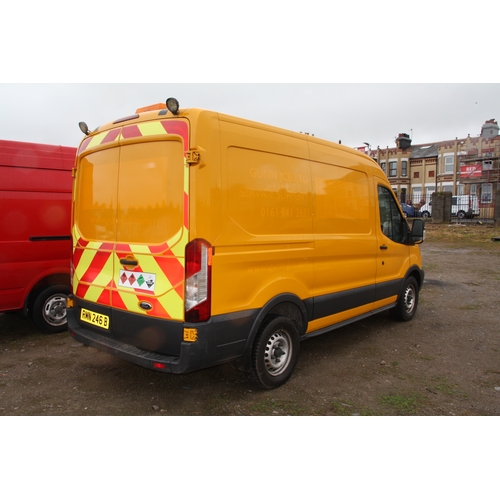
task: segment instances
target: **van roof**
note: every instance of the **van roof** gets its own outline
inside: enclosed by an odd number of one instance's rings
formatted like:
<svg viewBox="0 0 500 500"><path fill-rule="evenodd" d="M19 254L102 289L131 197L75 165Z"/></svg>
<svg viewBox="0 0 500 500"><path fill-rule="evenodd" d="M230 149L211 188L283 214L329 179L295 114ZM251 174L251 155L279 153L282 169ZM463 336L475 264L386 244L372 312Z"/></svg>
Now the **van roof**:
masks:
<svg viewBox="0 0 500 500"><path fill-rule="evenodd" d="M191 108L179 109L178 114L174 115L168 110L164 104L154 104L137 110L135 114L109 122L100 126L91 133L89 136L126 125L131 125L151 121L156 121L165 118L169 119L182 118L186 118L194 122L201 118L203 114L217 116L220 120L254 127L296 137L310 142L327 146L334 146L342 151L359 157L376 167L379 168L376 162L367 155L353 148L346 146L310 135L292 131L271 125L213 111L199 108Z"/></svg>

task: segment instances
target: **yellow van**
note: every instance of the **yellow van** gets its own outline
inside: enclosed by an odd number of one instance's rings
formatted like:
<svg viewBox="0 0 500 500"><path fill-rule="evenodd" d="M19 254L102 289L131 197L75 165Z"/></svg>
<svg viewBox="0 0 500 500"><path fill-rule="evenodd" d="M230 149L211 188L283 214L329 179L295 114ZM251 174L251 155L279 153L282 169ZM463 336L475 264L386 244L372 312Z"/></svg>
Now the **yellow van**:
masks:
<svg viewBox="0 0 500 500"><path fill-rule="evenodd" d="M301 341L389 309L398 320L409 321L415 314L424 277L418 243L423 242L424 224L416 219L410 229L384 173L374 161L353 149L303 134L296 133L207 110L180 109L177 100L169 98L166 105L154 105L90 132L84 122L79 125L86 135L79 148L74 178L72 235L73 239L72 281L73 293L68 302L68 324L71 335L79 341L150 369L173 373L186 373L227 362L248 373L252 381L270 390L288 381L296 365Z"/></svg>

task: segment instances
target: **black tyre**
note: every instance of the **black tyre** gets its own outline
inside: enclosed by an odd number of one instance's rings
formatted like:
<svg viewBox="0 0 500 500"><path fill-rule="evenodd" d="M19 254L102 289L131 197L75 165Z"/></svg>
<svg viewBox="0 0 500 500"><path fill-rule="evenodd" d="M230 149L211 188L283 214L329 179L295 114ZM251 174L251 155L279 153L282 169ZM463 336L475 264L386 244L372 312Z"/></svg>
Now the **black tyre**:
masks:
<svg viewBox="0 0 500 500"><path fill-rule="evenodd" d="M42 290L35 299L31 313L35 325L42 331L46 333L58 333L67 330L66 305L66 299L70 292L70 287L63 285L52 285Z"/></svg>
<svg viewBox="0 0 500 500"><path fill-rule="evenodd" d="M459 210L461 211L458 211L457 215L458 219L465 219L466 214L465 213L463 210Z"/></svg>
<svg viewBox="0 0 500 500"><path fill-rule="evenodd" d="M273 316L266 321L262 326L253 346L252 357L252 366L248 377L263 388L268 389L274 389L286 383L291 376L296 366L298 358L300 341L298 332L292 321L285 317L277 316Z"/></svg>
<svg viewBox="0 0 500 500"><path fill-rule="evenodd" d="M417 281L415 278L410 276L405 283L404 288L395 308L391 309L391 315L396 319L400 321L410 321L416 313L418 305L419 293L419 289Z"/></svg>
<svg viewBox="0 0 500 500"><path fill-rule="evenodd" d="M431 217L430 216L430 212L426 211L422 212L422 217L427 218Z"/></svg>

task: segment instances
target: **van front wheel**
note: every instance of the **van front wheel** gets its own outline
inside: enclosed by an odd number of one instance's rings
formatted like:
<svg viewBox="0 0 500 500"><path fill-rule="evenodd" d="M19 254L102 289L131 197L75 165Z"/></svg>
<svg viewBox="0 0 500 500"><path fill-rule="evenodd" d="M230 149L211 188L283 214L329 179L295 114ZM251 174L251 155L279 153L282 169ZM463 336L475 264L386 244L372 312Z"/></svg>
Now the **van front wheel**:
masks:
<svg viewBox="0 0 500 500"><path fill-rule="evenodd" d="M392 316L399 321L410 321L414 316L417 310L419 295L419 289L417 281L413 276L410 276L405 283L403 291L399 298L396 306L390 311Z"/></svg>
<svg viewBox="0 0 500 500"><path fill-rule="evenodd" d="M299 335L296 328L291 320L285 317L277 316L273 316L264 322L254 343L252 354L252 367L249 375L251 380L266 389L274 389L286 383L291 376L296 366L299 353Z"/></svg>

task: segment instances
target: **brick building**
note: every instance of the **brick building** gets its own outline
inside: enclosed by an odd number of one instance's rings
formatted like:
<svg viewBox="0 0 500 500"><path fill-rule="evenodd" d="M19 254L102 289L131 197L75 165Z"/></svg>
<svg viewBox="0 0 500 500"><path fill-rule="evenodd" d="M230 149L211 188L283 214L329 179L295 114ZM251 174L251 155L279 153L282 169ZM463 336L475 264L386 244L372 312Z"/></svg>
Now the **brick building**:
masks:
<svg viewBox="0 0 500 500"><path fill-rule="evenodd" d="M385 173L398 198L402 202L423 203L429 200L433 192L438 191L450 192L454 195L473 194L478 196L482 212L486 217L493 206L495 192L499 189L500 137L499 132L500 128L496 120L492 119L485 122L478 136L425 144L413 145L408 134L399 134L396 140L396 147L367 151L377 162Z"/></svg>

